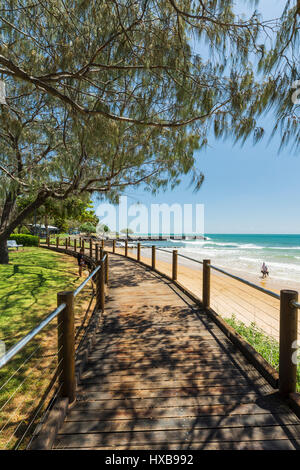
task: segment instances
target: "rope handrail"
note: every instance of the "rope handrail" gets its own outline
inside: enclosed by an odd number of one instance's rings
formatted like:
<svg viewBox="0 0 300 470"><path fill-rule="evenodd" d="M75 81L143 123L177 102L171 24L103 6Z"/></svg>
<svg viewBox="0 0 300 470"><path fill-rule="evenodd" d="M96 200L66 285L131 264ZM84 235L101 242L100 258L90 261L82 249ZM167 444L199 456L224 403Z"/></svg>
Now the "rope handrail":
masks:
<svg viewBox="0 0 300 470"><path fill-rule="evenodd" d="M0 369L2 368L22 350L37 334L41 331L67 306L64 302L54 310L43 320L41 321L39 325L34 328L25 336L13 346L9 349L7 353L0 357ZM74 298L82 290L87 283L98 271L101 267L101 265L98 265L82 284L74 291ZM102 259L102 261L105 261L107 254Z"/></svg>

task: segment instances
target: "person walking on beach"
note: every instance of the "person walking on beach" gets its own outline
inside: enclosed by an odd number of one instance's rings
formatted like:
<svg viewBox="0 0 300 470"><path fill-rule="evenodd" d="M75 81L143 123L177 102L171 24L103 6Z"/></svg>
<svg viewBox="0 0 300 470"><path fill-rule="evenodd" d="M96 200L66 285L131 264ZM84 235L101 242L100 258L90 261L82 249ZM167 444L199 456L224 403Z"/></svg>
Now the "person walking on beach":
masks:
<svg viewBox="0 0 300 470"><path fill-rule="evenodd" d="M261 268L262 276L263 279L266 278L267 275L269 275L269 271L267 266L264 261L263 264Z"/></svg>
<svg viewBox="0 0 300 470"><path fill-rule="evenodd" d="M78 259L79 275L80 278L82 275L82 270L85 265L85 262L83 257L84 255L84 250L85 249L81 248L77 259Z"/></svg>

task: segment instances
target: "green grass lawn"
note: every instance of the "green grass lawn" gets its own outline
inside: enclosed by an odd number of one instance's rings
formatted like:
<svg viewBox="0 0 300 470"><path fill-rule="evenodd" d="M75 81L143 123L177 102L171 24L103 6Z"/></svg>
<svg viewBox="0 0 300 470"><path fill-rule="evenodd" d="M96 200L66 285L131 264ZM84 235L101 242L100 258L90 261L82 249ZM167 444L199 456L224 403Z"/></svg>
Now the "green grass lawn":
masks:
<svg viewBox="0 0 300 470"><path fill-rule="evenodd" d="M25 247L23 251L10 251L10 261L8 265L0 265L0 339L5 341L6 345L10 345L16 336L22 336L38 324L40 320L46 316L49 311L56 307L56 302L57 292L68 289L72 290L79 284L77 265L76 260L69 256L34 247Z"/></svg>

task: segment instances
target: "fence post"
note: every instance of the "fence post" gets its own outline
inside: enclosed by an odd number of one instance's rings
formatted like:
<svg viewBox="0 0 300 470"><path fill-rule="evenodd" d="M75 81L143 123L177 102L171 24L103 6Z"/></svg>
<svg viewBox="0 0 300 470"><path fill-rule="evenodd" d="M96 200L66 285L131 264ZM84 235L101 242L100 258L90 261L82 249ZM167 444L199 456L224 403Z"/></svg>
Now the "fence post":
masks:
<svg viewBox="0 0 300 470"><path fill-rule="evenodd" d="M128 241L126 238L125 243L125 257L129 256L128 255Z"/></svg>
<svg viewBox="0 0 300 470"><path fill-rule="evenodd" d="M296 350L297 339L298 308L291 306L292 301L298 301L298 292L291 290L280 290L280 336L279 359L279 392L283 397L287 397L291 393L296 392L297 376L297 360L293 360L293 356Z"/></svg>
<svg viewBox="0 0 300 470"><path fill-rule="evenodd" d="M116 241L114 238L113 243L113 249L112 250L114 254L115 252L116 245Z"/></svg>
<svg viewBox="0 0 300 470"><path fill-rule="evenodd" d="M105 250L104 255L106 254L105 265L105 284L108 284L109 277L109 273L108 256L108 252L106 251Z"/></svg>
<svg viewBox="0 0 300 470"><path fill-rule="evenodd" d="M40 237L38 235L38 247L40 247Z"/></svg>
<svg viewBox="0 0 300 470"><path fill-rule="evenodd" d="M91 259L93 256L93 243L91 239L90 240L90 249L89 247L90 254Z"/></svg>
<svg viewBox="0 0 300 470"><path fill-rule="evenodd" d="M65 242L65 249L68 250L68 240L66 237Z"/></svg>
<svg viewBox="0 0 300 470"><path fill-rule="evenodd" d="M81 247L84 251L85 247L84 244L85 246L84 241L82 238L81 243Z"/></svg>
<svg viewBox="0 0 300 470"><path fill-rule="evenodd" d="M75 237L74 242L74 252L77 252L77 240Z"/></svg>
<svg viewBox="0 0 300 470"><path fill-rule="evenodd" d="M152 247L152 269L155 269L156 265L156 252L154 244Z"/></svg>
<svg viewBox="0 0 300 470"><path fill-rule="evenodd" d="M48 248L50 245L50 238L51 237L47 236L47 242Z"/></svg>
<svg viewBox="0 0 300 470"><path fill-rule="evenodd" d="M203 308L205 309L210 307L210 260L205 259L207 260L203 260L203 290L202 294L203 302Z"/></svg>
<svg viewBox="0 0 300 470"><path fill-rule="evenodd" d="M96 242L95 247L95 258L97 262L98 260L98 253L99 255L98 250L98 245Z"/></svg>
<svg viewBox="0 0 300 470"><path fill-rule="evenodd" d="M79 237L79 238L79 247L80 249L82 244L81 237Z"/></svg>
<svg viewBox="0 0 300 470"><path fill-rule="evenodd" d="M177 281L178 271L178 252L177 250L173 250L172 263L172 279L173 281Z"/></svg>
<svg viewBox="0 0 300 470"><path fill-rule="evenodd" d="M65 302L66 306L62 312L58 316L58 352L59 374L59 382L61 385L60 393L62 397L68 397L69 403L73 403L75 399L75 388L76 384L75 377L75 351L74 328L74 296L72 291L66 291L57 293L57 302L58 306Z"/></svg>
<svg viewBox="0 0 300 470"><path fill-rule="evenodd" d="M59 245L59 237L56 237L56 246L58 249Z"/></svg>
<svg viewBox="0 0 300 470"><path fill-rule="evenodd" d="M101 261L104 255L104 251L102 247L100 247L100 261Z"/></svg>
<svg viewBox="0 0 300 470"><path fill-rule="evenodd" d="M68 240L68 245L70 248L71 244L71 238L69 235Z"/></svg>
<svg viewBox="0 0 300 470"><path fill-rule="evenodd" d="M103 250L104 248L104 239L101 240L101 246Z"/></svg>
<svg viewBox="0 0 300 470"><path fill-rule="evenodd" d="M140 261L141 259L141 243L138 243L137 246L137 261Z"/></svg>
<svg viewBox="0 0 300 470"><path fill-rule="evenodd" d="M97 309L102 311L102 313L104 312L105 298L105 289L104 285L105 277L104 269L105 269L103 260L102 259L96 264L100 265L100 269L96 274L96 307ZM100 250L101 251L102 247Z"/></svg>

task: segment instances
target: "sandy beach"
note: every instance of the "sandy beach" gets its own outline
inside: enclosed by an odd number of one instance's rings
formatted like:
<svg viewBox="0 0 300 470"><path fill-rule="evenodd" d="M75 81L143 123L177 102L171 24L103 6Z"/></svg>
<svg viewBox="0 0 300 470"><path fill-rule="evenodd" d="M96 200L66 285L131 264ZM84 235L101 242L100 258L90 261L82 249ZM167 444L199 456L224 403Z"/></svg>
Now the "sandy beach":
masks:
<svg viewBox="0 0 300 470"><path fill-rule="evenodd" d="M253 322L267 334L278 340L279 338L279 300L258 291L253 288L215 271L211 271L211 306L218 314L224 318L230 318L234 315L239 320L249 325ZM178 282L194 293L200 298L202 298L202 265L186 259L178 257ZM274 292L279 293L281 289L287 288L297 290L296 284L289 283L271 279L261 280L258 275L255 280L254 276L250 276L245 279ZM172 272L172 268L171 264L172 258L171 254L157 250L156 253L156 268L160 271L171 276ZM151 249L143 248L141 254L141 260L150 266L151 264ZM128 249L128 253L129 257L136 258L136 249ZM227 271L240 277L240 273L234 272L233 269ZM117 249L117 253L124 254L124 249ZM300 320L299 318L298 338L300 339Z"/></svg>

